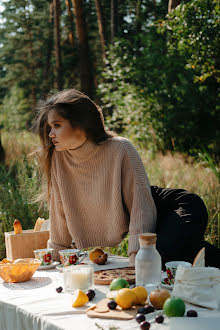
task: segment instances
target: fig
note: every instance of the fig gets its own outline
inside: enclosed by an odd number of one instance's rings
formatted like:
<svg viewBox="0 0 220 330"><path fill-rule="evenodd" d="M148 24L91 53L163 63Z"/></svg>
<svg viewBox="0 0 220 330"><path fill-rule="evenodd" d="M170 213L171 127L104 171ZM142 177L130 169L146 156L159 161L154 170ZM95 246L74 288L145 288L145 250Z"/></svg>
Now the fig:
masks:
<svg viewBox="0 0 220 330"><path fill-rule="evenodd" d="M101 255L94 259L93 262L99 265L104 265L106 263L108 256L108 255L104 253L104 254Z"/></svg>

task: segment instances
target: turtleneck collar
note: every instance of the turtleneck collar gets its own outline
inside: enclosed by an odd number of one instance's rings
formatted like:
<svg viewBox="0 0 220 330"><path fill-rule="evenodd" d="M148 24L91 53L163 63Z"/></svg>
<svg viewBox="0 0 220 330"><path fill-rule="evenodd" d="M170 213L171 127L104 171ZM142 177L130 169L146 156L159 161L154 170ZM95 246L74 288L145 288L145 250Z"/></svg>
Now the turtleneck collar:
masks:
<svg viewBox="0 0 220 330"><path fill-rule="evenodd" d="M98 151L99 145L95 144L95 143L88 139L82 145L75 149L69 149L66 151L65 152L69 155L71 155L71 157L74 161L76 163L80 163L89 159L94 156L94 154Z"/></svg>

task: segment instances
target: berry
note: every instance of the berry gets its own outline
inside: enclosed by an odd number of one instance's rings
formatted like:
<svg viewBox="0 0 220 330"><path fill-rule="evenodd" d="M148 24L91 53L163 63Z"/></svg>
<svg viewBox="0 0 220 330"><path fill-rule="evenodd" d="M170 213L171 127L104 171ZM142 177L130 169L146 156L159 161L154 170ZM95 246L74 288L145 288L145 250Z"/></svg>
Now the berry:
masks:
<svg viewBox="0 0 220 330"><path fill-rule="evenodd" d="M139 312L136 316L136 321L139 323L143 322L144 320L145 322L145 318L144 314L140 313Z"/></svg>
<svg viewBox="0 0 220 330"><path fill-rule="evenodd" d="M61 293L63 289L61 286L57 288L56 287L56 292L59 293Z"/></svg>
<svg viewBox="0 0 220 330"><path fill-rule="evenodd" d="M163 315L158 315L155 317L155 321L158 323L163 323L164 319Z"/></svg>
<svg viewBox="0 0 220 330"><path fill-rule="evenodd" d="M87 291L86 294L88 297L90 302L95 296L95 294L94 290L91 289Z"/></svg>
<svg viewBox="0 0 220 330"><path fill-rule="evenodd" d="M138 309L138 313L144 314L148 314L154 312L155 309L152 307L154 306L148 305L145 306Z"/></svg>
<svg viewBox="0 0 220 330"><path fill-rule="evenodd" d="M144 309L145 307L145 314L147 314L151 313L155 311L154 307L150 305L145 305Z"/></svg>
<svg viewBox="0 0 220 330"><path fill-rule="evenodd" d="M107 305L109 309L113 310L116 309L117 305L117 304L114 300L110 300L112 301L109 301Z"/></svg>
<svg viewBox="0 0 220 330"><path fill-rule="evenodd" d="M142 307L138 309L138 313L145 314L145 310L146 311L144 307Z"/></svg>
<svg viewBox="0 0 220 330"><path fill-rule="evenodd" d="M197 317L198 316L197 312L193 310L191 310L187 311L187 315L186 313L187 317Z"/></svg>
<svg viewBox="0 0 220 330"><path fill-rule="evenodd" d="M142 330L146 330L150 329L150 323L146 321L144 321L140 323L140 327Z"/></svg>

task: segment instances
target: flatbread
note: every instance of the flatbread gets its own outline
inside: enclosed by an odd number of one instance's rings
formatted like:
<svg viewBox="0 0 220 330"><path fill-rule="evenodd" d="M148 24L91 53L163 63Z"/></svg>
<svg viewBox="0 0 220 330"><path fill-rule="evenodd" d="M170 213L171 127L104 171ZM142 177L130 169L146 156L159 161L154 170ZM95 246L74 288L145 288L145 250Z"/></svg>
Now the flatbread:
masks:
<svg viewBox="0 0 220 330"><path fill-rule="evenodd" d="M129 282L127 283L134 284L135 282L135 268L133 267L127 267L125 268L121 268L105 270L95 271L94 274L94 283L98 285L109 285L112 281L113 280L119 277L126 279Z"/></svg>

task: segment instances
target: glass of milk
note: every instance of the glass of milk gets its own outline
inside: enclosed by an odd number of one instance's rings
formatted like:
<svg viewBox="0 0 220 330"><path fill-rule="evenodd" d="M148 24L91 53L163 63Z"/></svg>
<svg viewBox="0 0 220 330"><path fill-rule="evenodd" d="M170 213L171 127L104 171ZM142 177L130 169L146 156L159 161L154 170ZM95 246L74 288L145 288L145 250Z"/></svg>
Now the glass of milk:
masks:
<svg viewBox="0 0 220 330"><path fill-rule="evenodd" d="M64 285L65 291L73 293L76 289L80 289L84 291L94 287L94 270L92 266L90 265L73 265L65 268L67 269L63 269L63 273Z"/></svg>

